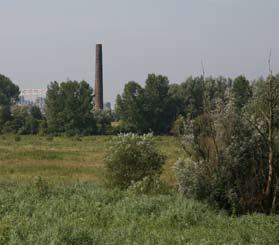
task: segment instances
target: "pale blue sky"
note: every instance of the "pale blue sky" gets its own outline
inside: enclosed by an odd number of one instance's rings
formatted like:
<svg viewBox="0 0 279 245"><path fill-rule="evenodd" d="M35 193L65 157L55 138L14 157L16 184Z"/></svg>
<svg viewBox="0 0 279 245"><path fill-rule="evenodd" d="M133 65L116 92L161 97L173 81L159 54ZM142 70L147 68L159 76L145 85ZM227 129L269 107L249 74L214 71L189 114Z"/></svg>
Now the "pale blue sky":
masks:
<svg viewBox="0 0 279 245"><path fill-rule="evenodd" d="M201 74L201 58L204 62L207 75L221 75L234 77L241 73L250 78L256 78L267 73L267 58L270 47L272 50L272 67L275 72L279 72L279 0L117 0L0 0L0 73L9 77L22 88L45 88L50 81L72 79L79 80L84 79L93 83L94 73L95 43L103 43L104 63L104 89L105 101L114 101L116 94L121 92L125 83L130 80L143 83L149 73L159 73L168 76L171 82L181 82L191 75Z"/></svg>

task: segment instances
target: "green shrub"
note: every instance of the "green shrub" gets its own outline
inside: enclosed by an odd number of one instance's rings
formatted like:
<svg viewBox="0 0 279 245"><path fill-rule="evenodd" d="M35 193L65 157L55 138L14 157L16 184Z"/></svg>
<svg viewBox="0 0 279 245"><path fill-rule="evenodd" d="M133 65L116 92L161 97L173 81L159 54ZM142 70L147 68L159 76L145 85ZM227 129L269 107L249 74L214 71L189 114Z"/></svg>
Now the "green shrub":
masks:
<svg viewBox="0 0 279 245"><path fill-rule="evenodd" d="M127 188L131 185L132 181L136 182L141 180L147 176L153 176L161 173L162 166L165 161L165 156L162 155L155 146L153 139L151 134L141 136L129 133L131 134L122 134L118 136L112 138L111 144L106 153L105 162L105 167L106 177L107 183L111 186L119 187L123 189Z"/></svg>
<svg viewBox="0 0 279 245"><path fill-rule="evenodd" d="M173 168L174 170L178 185L179 191L181 193L187 197L192 197L196 195L198 186L197 180L198 172L197 164L189 158L185 158L187 159L180 159L175 163Z"/></svg>
<svg viewBox="0 0 279 245"><path fill-rule="evenodd" d="M181 115L180 114L173 124L171 131L172 134L176 136L180 136L184 134L183 133L185 126L185 118Z"/></svg>
<svg viewBox="0 0 279 245"><path fill-rule="evenodd" d="M242 116L237 114L233 105L229 104L226 105L220 104L218 108L208 114L205 114L192 120L188 120L185 124L185 130L182 140L182 144L183 148L187 154L187 159L177 161L174 167L176 177L180 192L186 196L204 200L213 205L227 210L231 213L238 214L243 214L253 212L269 212L270 208L269 201L263 191L266 185L266 180L268 176L268 168L266 165L268 157L268 149L264 139ZM279 206L274 205L273 212L279 212ZM278 162L278 155L275 155L276 162ZM277 166L274 171L278 171ZM276 203L276 197L273 202Z"/></svg>

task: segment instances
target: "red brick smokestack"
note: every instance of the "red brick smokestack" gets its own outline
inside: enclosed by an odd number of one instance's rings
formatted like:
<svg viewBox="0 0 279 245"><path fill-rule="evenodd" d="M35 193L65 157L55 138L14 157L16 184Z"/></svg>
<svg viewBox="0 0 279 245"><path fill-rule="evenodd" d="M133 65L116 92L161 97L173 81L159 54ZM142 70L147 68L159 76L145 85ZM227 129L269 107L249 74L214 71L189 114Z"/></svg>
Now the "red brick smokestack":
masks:
<svg viewBox="0 0 279 245"><path fill-rule="evenodd" d="M103 69L102 50L102 44L97 44L96 47L96 58L95 77L95 109L98 110L103 110Z"/></svg>

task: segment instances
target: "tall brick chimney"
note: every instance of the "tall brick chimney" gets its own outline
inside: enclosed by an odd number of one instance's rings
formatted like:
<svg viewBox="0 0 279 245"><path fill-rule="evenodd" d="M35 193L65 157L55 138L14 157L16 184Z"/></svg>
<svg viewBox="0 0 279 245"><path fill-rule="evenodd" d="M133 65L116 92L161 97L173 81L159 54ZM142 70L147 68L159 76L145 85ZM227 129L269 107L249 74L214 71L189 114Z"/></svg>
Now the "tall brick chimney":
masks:
<svg viewBox="0 0 279 245"><path fill-rule="evenodd" d="M103 70L102 51L102 44L97 44L96 47L96 58L95 77L95 109L98 110L103 110Z"/></svg>

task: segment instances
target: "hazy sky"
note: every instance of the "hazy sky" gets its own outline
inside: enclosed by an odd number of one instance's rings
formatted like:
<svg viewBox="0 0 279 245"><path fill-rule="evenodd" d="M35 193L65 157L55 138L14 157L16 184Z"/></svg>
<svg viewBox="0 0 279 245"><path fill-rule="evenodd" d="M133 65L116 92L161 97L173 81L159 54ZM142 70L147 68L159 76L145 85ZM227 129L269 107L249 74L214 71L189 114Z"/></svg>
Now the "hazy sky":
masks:
<svg viewBox="0 0 279 245"><path fill-rule="evenodd" d="M121 92L125 83L130 80L134 80L143 84L148 73L159 73L168 76L171 82L181 82L191 75L201 74L201 58L204 62L207 75L221 75L233 77L240 74L244 74L249 78L256 78L267 73L267 59L270 47L272 50L272 67L275 73L279 71L279 0L273 0L94 0L0 0L0 73L9 77L22 88L45 88L50 81L56 80L60 81L68 79L77 80L85 79L93 85L95 58L95 43L102 43L104 56L104 91L105 101L114 101L116 94Z"/></svg>

